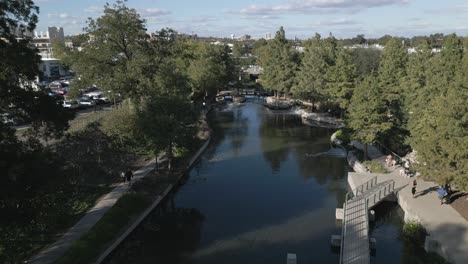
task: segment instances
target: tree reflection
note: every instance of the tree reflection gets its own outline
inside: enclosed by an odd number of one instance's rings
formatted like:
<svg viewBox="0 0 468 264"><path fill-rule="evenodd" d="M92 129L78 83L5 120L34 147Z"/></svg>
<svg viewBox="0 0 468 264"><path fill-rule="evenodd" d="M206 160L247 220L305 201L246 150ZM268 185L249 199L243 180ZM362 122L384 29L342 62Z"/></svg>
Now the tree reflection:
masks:
<svg viewBox="0 0 468 264"><path fill-rule="evenodd" d="M261 141L260 143L264 158L268 161L273 171L277 172L280 170L282 162L286 161L290 150L289 141L294 140L290 137L295 137L295 128L297 127L294 121L294 117L283 113L274 113L273 115L263 114L261 117L261 124L259 128L259 133Z"/></svg>
<svg viewBox="0 0 468 264"><path fill-rule="evenodd" d="M204 218L200 211L196 209L175 208L167 212L161 213L158 211L153 212L126 240L111 257L107 263L115 264L120 263L183 263L197 249L200 242L201 232L201 228Z"/></svg>

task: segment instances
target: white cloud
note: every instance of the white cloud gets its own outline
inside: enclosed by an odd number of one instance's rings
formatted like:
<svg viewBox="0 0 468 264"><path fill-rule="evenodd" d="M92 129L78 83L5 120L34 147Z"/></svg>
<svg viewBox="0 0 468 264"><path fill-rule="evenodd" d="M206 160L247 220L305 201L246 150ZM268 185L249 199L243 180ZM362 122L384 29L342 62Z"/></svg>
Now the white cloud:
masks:
<svg viewBox="0 0 468 264"><path fill-rule="evenodd" d="M370 8L394 5L400 5L408 3L409 0L301 0L291 0L281 4L258 6L254 5L238 10L225 10L224 13L237 14L252 15L256 16L261 15L281 14L290 13L330 13L334 12L339 13L353 13Z"/></svg>
<svg viewBox="0 0 468 264"><path fill-rule="evenodd" d="M340 18L342 19L327 20L321 21L317 24L320 25L328 26L345 25L352 25L356 24L356 21L345 18Z"/></svg>
<svg viewBox="0 0 468 264"><path fill-rule="evenodd" d="M70 19L78 19L82 17L70 15L67 13L50 13L46 16L48 16L48 18L53 18Z"/></svg>
<svg viewBox="0 0 468 264"><path fill-rule="evenodd" d="M166 15L170 14L171 12L168 10L156 8L147 8L143 9L138 9L137 12L143 17L152 17Z"/></svg>
<svg viewBox="0 0 468 264"><path fill-rule="evenodd" d="M84 12L91 13L102 13L104 9L103 7L94 6L90 6L86 8L85 7Z"/></svg>

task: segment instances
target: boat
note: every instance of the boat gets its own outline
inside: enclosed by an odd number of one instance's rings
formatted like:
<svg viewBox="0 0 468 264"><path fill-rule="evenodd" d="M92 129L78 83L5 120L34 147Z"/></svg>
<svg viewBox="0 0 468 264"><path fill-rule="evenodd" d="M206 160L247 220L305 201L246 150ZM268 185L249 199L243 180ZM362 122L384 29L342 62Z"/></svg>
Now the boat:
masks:
<svg viewBox="0 0 468 264"><path fill-rule="evenodd" d="M237 96L233 96L233 102L236 103L244 103L246 100L245 96L239 95L235 95Z"/></svg>

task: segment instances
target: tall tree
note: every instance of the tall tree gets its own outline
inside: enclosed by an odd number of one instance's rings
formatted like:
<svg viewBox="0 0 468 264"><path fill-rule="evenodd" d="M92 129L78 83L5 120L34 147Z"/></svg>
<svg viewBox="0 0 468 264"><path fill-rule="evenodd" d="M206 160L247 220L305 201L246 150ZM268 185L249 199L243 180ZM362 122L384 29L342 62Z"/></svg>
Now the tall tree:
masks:
<svg viewBox="0 0 468 264"><path fill-rule="evenodd" d="M170 170L174 147L182 147L187 145L192 140L196 130L197 112L189 99L191 92L188 75L182 68L183 66L177 63L177 58L165 59L165 64L160 68L161 77L158 81L158 89L154 90L146 96L141 108L137 110L138 112L136 122L140 132L150 144L156 156L160 151L165 150L169 160L169 168Z"/></svg>
<svg viewBox="0 0 468 264"><path fill-rule="evenodd" d="M260 78L262 83L266 88L271 89L277 93L282 93L284 94L289 93L294 83L294 78L297 66L297 59L290 44L286 38L284 29L281 27L276 33L274 40L272 40L260 54L260 63L263 68L263 73Z"/></svg>
<svg viewBox="0 0 468 264"><path fill-rule="evenodd" d="M404 109L404 97L405 95L402 90L402 82L406 76L406 70L408 58L406 49L398 39L392 37L386 44L383 52L378 71L378 76L379 84L382 90L388 115L393 125L385 139L383 143L392 149L398 152L401 152L404 146L402 146L405 138L408 134L406 127L407 117Z"/></svg>
<svg viewBox="0 0 468 264"><path fill-rule="evenodd" d="M356 69L354 65L351 61L351 56L349 52L345 49L341 49L338 53L335 65L331 67L328 73L328 88L330 95L339 105L342 110L342 114L349 106L355 84L356 78Z"/></svg>
<svg viewBox="0 0 468 264"><path fill-rule="evenodd" d="M148 57L140 52L142 43L147 43L149 37L146 33L145 22L135 10L126 6L125 1L119 0L113 5L107 4L104 7L104 14L95 20L90 18L85 29L88 38L86 43L82 43L83 50L79 51L77 50L69 51L63 58L65 63L69 65L72 70L77 73L79 80L75 85L79 88L88 87L92 85L96 85L131 98L139 98L149 88L140 82L141 76L135 64L142 61L141 57Z"/></svg>
<svg viewBox="0 0 468 264"><path fill-rule="evenodd" d="M370 75L356 86L349 108L349 113L346 120L347 124L353 131L353 138L365 144L365 151L364 156L366 160L368 158L367 151L367 145L375 143L391 128L392 124L389 120L388 113L383 100L381 89L375 76Z"/></svg>
<svg viewBox="0 0 468 264"><path fill-rule="evenodd" d="M466 161L468 157L468 137L467 126L468 100L466 71L468 70L468 56L463 50L462 41L455 35L451 35L446 38L440 54L434 56L427 64L431 66L426 69L426 81L424 86L420 88L420 92L414 94L414 100L409 117L409 127L411 134L409 141L412 147L417 152L418 169L424 177L437 180L440 184L455 182L459 188L468 189L468 183L466 179L467 168Z"/></svg>
<svg viewBox="0 0 468 264"><path fill-rule="evenodd" d="M194 53L194 57L191 61L188 70L189 75L191 80L192 90L195 98L202 96L216 94L217 90L223 87L230 81L234 79L235 74L234 69L234 64L229 55L228 47L224 46L212 45L204 43L200 43Z"/></svg>
<svg viewBox="0 0 468 264"><path fill-rule="evenodd" d="M326 74L328 70L328 64L325 51L322 43L321 36L317 33L313 39L306 42L305 47L304 56L296 76L296 83L292 90L295 96L304 99L311 100L313 107L317 101L318 101L326 96Z"/></svg>

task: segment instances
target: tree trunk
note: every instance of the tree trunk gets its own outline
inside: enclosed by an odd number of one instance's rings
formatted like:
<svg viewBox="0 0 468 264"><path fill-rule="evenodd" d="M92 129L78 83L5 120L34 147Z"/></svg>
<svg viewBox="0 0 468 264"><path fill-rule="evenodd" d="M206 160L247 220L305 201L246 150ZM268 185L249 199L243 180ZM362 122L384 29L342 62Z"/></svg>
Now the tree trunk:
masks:
<svg viewBox="0 0 468 264"><path fill-rule="evenodd" d="M169 139L169 144L167 152L168 158L168 169L170 172L172 165L171 166L172 161L172 139Z"/></svg>
<svg viewBox="0 0 468 264"><path fill-rule="evenodd" d="M368 144L365 144L364 147L364 158L363 156L364 160L369 160L368 155Z"/></svg>

